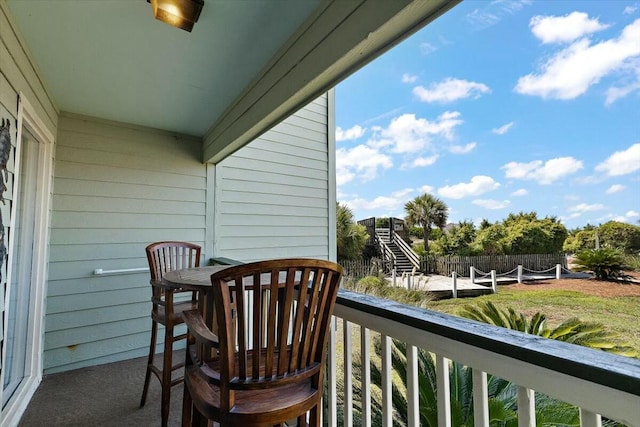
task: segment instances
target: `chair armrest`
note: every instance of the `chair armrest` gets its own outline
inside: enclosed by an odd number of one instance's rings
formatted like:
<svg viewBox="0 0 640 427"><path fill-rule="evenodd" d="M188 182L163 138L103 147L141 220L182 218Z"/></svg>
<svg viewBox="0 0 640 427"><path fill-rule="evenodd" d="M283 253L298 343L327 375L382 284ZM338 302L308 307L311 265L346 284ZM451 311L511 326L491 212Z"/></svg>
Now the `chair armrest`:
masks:
<svg viewBox="0 0 640 427"><path fill-rule="evenodd" d="M204 322L198 310L190 310L182 313L183 318L190 334L195 338L198 343L205 344L215 348L219 348L218 342L218 338L207 326Z"/></svg>

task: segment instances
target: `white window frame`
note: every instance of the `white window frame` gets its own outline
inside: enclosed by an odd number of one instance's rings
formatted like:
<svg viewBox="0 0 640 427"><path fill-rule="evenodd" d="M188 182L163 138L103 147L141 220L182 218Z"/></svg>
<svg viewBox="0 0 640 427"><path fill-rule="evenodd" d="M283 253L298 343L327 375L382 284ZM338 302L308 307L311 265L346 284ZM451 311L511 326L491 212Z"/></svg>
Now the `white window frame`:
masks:
<svg viewBox="0 0 640 427"><path fill-rule="evenodd" d="M43 367L44 329L47 269L48 265L50 210L53 173L54 136L41 119L35 109L21 91L19 95L17 133L13 195L19 194L19 186L20 166L23 131L25 127L35 138L39 144L37 164L40 172L37 178L36 185L39 190L35 204L35 211L32 273L31 277L32 285L31 303L29 316L33 321L33 328L28 331L27 339L24 381L18 387L4 409L0 409L0 427L17 425L26 408L42 379ZM13 260L15 241L8 242L9 252L7 263L7 274L8 294L5 299L4 324L8 324L8 306L10 299ZM10 230L15 227L15 211L17 207L14 202L11 209ZM4 368L0 374L0 384L4 384ZM2 361L6 360L6 346L3 346ZM0 387L0 401L2 401L2 387Z"/></svg>

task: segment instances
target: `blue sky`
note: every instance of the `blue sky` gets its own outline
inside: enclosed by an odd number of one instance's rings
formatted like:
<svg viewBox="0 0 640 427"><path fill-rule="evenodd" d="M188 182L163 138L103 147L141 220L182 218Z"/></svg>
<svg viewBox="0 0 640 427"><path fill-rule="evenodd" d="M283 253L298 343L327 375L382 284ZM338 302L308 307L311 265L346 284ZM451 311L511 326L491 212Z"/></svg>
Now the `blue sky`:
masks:
<svg viewBox="0 0 640 427"><path fill-rule="evenodd" d="M336 87L336 145L338 201L349 205L357 219L384 216L405 217L404 203L427 191L447 203L450 223L468 219L478 223L483 217L495 222L504 218L511 212L536 211L539 216L554 215L570 228L616 220L637 224L640 219L640 1L548 1L514 0L479 1L467 0L353 75Z"/></svg>

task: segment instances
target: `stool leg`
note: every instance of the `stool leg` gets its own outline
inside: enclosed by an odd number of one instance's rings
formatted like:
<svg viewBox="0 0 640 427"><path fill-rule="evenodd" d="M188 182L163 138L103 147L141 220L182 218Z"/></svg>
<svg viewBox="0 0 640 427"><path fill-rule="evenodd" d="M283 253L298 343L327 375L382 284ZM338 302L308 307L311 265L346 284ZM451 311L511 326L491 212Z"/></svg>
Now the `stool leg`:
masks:
<svg viewBox="0 0 640 427"><path fill-rule="evenodd" d="M173 327L166 325L165 328L164 355L163 353L162 391L161 409L162 423L162 427L166 427L168 422L170 406L171 379L172 375L172 359L173 337Z"/></svg>
<svg viewBox="0 0 640 427"><path fill-rule="evenodd" d="M192 420L191 427L208 427L209 425L209 420L202 415L195 407L193 407Z"/></svg>
<svg viewBox="0 0 640 427"><path fill-rule="evenodd" d="M319 405L314 406L309 412L309 427L320 427L321 415L319 408Z"/></svg>
<svg viewBox="0 0 640 427"><path fill-rule="evenodd" d="M190 427L191 423L191 419L193 410L192 405L192 401L186 381L185 377L183 388L183 397L182 420L182 426ZM186 378L186 371L185 376Z"/></svg>
<svg viewBox="0 0 640 427"><path fill-rule="evenodd" d="M140 407L143 407L145 404L150 380L151 372L151 366L153 366L154 361L155 349L157 337L157 332L158 326L157 322L153 321L152 322L150 345L148 360L143 389L143 391L140 403Z"/></svg>

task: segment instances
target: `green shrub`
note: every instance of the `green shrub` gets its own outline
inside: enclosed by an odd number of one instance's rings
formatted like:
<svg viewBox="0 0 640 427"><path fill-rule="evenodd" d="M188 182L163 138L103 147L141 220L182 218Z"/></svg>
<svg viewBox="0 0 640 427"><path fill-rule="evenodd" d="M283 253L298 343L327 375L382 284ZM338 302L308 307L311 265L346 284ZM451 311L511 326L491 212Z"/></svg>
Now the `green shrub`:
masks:
<svg viewBox="0 0 640 427"><path fill-rule="evenodd" d="M355 285L354 291L369 294L377 295L385 291L383 290L387 285L385 279L373 276L368 276L359 280Z"/></svg>
<svg viewBox="0 0 640 427"><path fill-rule="evenodd" d="M629 267L628 268L628 269L633 271L640 272L640 255L627 255L625 256L624 257L624 264Z"/></svg>
<svg viewBox="0 0 640 427"><path fill-rule="evenodd" d="M622 254L616 250L608 248L600 248L602 249L587 250L579 252L576 256L575 261L577 265L575 269L579 271L583 271L588 270L592 271L598 280L608 280L618 278L625 278L623 271L628 269L624 262L624 258Z"/></svg>
<svg viewBox="0 0 640 427"><path fill-rule="evenodd" d="M427 291L413 290L408 290L404 288L394 286L383 277L367 276L357 281L350 279L343 281L343 288L349 290L396 301L404 304L422 307L425 307L427 303L434 299L432 295Z"/></svg>
<svg viewBox="0 0 640 427"><path fill-rule="evenodd" d="M422 239L423 237L423 232L422 227L414 226L409 228L409 235L417 238Z"/></svg>
<svg viewBox="0 0 640 427"><path fill-rule="evenodd" d="M427 253L424 247L424 243L418 243L413 245L413 249L419 257L422 257L428 254Z"/></svg>
<svg viewBox="0 0 640 427"><path fill-rule="evenodd" d="M598 227L598 232L601 245L607 247L615 249L625 253L637 253L640 249L640 226L614 221L610 221Z"/></svg>
<svg viewBox="0 0 640 427"><path fill-rule="evenodd" d="M595 238L596 233L595 229L588 229L584 230L579 230L574 232L568 236L563 245L562 251L574 254L579 252L583 250L587 250L595 247L596 237Z"/></svg>

